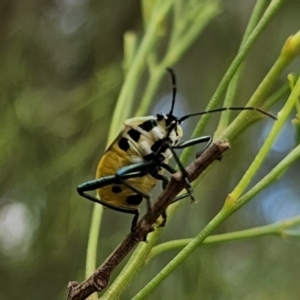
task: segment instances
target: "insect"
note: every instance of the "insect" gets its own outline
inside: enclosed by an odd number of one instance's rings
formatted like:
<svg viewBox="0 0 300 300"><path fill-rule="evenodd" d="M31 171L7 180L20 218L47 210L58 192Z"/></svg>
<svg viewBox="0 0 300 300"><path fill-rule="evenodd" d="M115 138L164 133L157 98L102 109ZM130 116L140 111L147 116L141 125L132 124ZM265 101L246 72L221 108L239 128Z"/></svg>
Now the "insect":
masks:
<svg viewBox="0 0 300 300"><path fill-rule="evenodd" d="M255 110L274 119L277 119L273 115L259 108L251 107L224 107L190 114L180 117L176 117L173 113L177 91L175 73L170 67L166 69L171 74L172 90L172 99L170 111L167 114L159 113L155 116L138 117L129 119L124 122L124 126L115 141L107 148L98 165L96 175L96 179L86 182L78 186L77 190L80 195L103 206L117 211L134 215L131 225L132 232L139 218L139 206L144 199L146 199L147 209L151 210L150 192L157 182L161 180L163 189L168 185L168 178L162 174L165 169L172 174L177 171L167 163L173 156L182 174L185 182L187 193L177 197L170 203L173 203L188 196L194 201L192 189L185 169L175 151L176 149L180 149L192 146L201 143L205 143L204 150L211 144L212 140L211 136L204 136L193 138L183 142L179 142L183 135L183 131L180 125L183 121L192 116L197 116L227 110ZM164 226L167 218L165 210L162 214L163 220L160 226ZM87 193L87 192L96 190L99 198Z"/></svg>

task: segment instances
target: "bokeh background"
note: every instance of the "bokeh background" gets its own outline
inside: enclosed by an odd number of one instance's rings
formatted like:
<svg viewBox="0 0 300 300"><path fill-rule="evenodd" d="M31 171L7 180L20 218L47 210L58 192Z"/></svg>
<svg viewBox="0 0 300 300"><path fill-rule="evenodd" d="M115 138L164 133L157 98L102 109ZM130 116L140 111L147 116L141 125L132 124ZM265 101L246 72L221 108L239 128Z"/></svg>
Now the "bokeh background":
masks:
<svg viewBox="0 0 300 300"><path fill-rule="evenodd" d="M0 6L0 89L1 93L0 112L0 170L0 300L23 299L65 299L67 282L74 280L83 281L88 234L93 204L79 197L76 192L77 185L94 177L96 165L104 150L110 122L122 81L123 35L129 30L143 32L139 1L69 0L52 1L24 0L2 0ZM300 243L296 240L285 240L274 237L256 239L204 247L196 250L148 299L202 299L299 299ZM213 20L176 66L179 95L176 109L178 114L202 110L218 84L237 51L255 1L222 1L220 14ZM212 218L221 207L225 198L248 167L268 133L273 120L263 120L250 128L232 144L232 148L205 179L196 192L198 203L192 207L187 203L166 228L161 241L193 236ZM300 213L299 161L276 183L267 189L223 224L218 232L229 232L271 223ZM300 29L300 2L289 0L281 9L256 43L250 54L238 92L237 105L243 105L274 62L286 38ZM98 263L102 262L128 231L132 217L106 210L101 228ZM257 180L278 163L295 146L293 126L287 124L260 171ZM175 251L155 258L129 288L124 299L129 299L175 255ZM162 100L170 96L170 83L167 73L153 101L149 114L169 108ZM285 82L287 73L300 71L298 58L281 77L278 87ZM204 134L213 134L218 117L214 116ZM190 120L185 127L187 138L197 120ZM139 88L141 94L147 82L146 77ZM272 110L278 112L285 98Z"/></svg>

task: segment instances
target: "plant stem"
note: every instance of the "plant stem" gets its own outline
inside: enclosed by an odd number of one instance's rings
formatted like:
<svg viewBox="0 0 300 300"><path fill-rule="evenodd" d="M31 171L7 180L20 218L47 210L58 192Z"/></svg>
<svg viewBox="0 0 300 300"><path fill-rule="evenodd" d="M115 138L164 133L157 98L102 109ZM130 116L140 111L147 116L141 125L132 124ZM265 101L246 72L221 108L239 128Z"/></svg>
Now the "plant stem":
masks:
<svg viewBox="0 0 300 300"><path fill-rule="evenodd" d="M167 266L160 271L159 274L152 279L136 296L131 299L136 300L142 299L148 294L160 283L189 255L192 251L196 249L201 242L224 220L226 216L230 214L229 210L224 206L222 209L204 229L187 245L182 249L174 259L169 262Z"/></svg>
<svg viewBox="0 0 300 300"><path fill-rule="evenodd" d="M253 187L246 193L242 196L241 196L236 204L233 208L233 212L237 210L255 196L262 190L272 183L279 179L284 173L290 165L300 158L300 145L299 145L294 149L269 173Z"/></svg>
<svg viewBox="0 0 300 300"><path fill-rule="evenodd" d="M228 195L225 205L236 205L237 200L243 192L250 182L253 177L256 173L269 151L274 141L278 135L295 104L300 94L300 76L292 92L285 105L282 109L278 114L278 120L274 124L264 144L257 155L253 162L231 194Z"/></svg>
<svg viewBox="0 0 300 300"><path fill-rule="evenodd" d="M135 275L144 264L144 262L149 254L150 251L157 241L157 238L148 239L148 244L140 243L134 253L130 258L125 267L122 271L101 297L101 300L106 300L119 299L119 298L123 292L128 286L135 276Z"/></svg>
<svg viewBox="0 0 300 300"><path fill-rule="evenodd" d="M85 278L89 278L94 271L96 267L97 252L94 250L97 249L99 233L99 224L101 224L101 222L103 210L102 206L95 204L93 210L91 223L88 241L87 252L86 265ZM94 300L98 299L97 294L93 294L88 297L89 300Z"/></svg>
<svg viewBox="0 0 300 300"><path fill-rule="evenodd" d="M211 1L204 6L199 14L197 18L193 23L193 26L189 27L184 23L188 21L183 18L180 21L180 25L176 24L174 26L170 43L168 47L168 50L165 55L161 60L161 61L155 64L152 62L150 70L150 77L143 96L138 109L135 115L140 116L145 114L149 108L152 100L160 82L162 78L166 73L166 67L174 65L194 42L196 38L218 12L219 12L218 1ZM186 34L182 35L180 33L188 27Z"/></svg>
<svg viewBox="0 0 300 300"><path fill-rule="evenodd" d="M262 105L263 101L278 78L281 73L298 53L299 53L300 49L300 30L293 36L289 37L286 41L278 58L266 76L252 96L246 106L258 106ZM236 135L243 130L244 130L247 125L247 121L249 118L249 112L243 111L239 115L218 137L218 139L231 138Z"/></svg>
<svg viewBox="0 0 300 300"><path fill-rule="evenodd" d="M120 93L114 113L109 132L107 146L111 143L112 139L117 135L121 127L122 121L127 118L131 110L133 103L133 97L136 86L141 73L145 67L144 60L147 54L153 47L157 37L156 32L156 28L159 22L163 19L170 9L174 0L166 0L162 5L158 0L153 7L150 21L143 39L136 53L131 65L126 74L126 78ZM103 210L99 205L95 204L94 207L89 236L86 264L86 274L91 274L96 268L96 257L101 218ZM129 46L130 50L133 50L133 44ZM132 43L133 39L129 39L130 43Z"/></svg>
<svg viewBox="0 0 300 300"><path fill-rule="evenodd" d="M201 245L210 245L214 244L254 238L271 235L274 235L285 238L289 236L289 232L286 232L286 230L297 226L300 224L300 215L292 218L271 224L254 228L228 233L209 236L205 239ZM156 246L152 249L147 259L147 263L156 256L167 251L173 250L178 248L182 248L192 241L192 238L188 238L186 239L176 240L163 243Z"/></svg>
<svg viewBox="0 0 300 300"><path fill-rule="evenodd" d="M244 46L238 53L225 74L213 95L211 99L206 107L206 111L207 110L215 108L219 101L223 93L227 87L232 78L242 62L245 58L248 53L256 40L260 34L270 21L281 5L283 4L284 0L272 0L261 19L257 25L251 33ZM207 123L209 118L209 114L202 116L198 123L192 135L192 137L200 136ZM186 148L183 152L181 156L182 163L185 163L190 155L192 149Z"/></svg>
<svg viewBox="0 0 300 300"><path fill-rule="evenodd" d="M279 235L287 235L289 234L282 231L297 225L299 220L300 216L275 223L273 224L247 230L239 231L235 233L231 233L211 236L206 238L203 244L208 244L218 242L228 241L235 240L237 236L241 238L247 238L259 236L264 235L263 233L272 234L272 230L275 229L275 233ZM300 145L299 145L289 153L278 165L261 180L245 194L239 199L238 204L234 207L233 211L235 211L251 199L255 197L258 193L277 180L281 177L288 168L291 165L300 158ZM185 239L183 240L167 242L153 248L149 255L148 260L153 257L160 253L173 248L182 247L192 240L190 239Z"/></svg>
<svg viewBox="0 0 300 300"><path fill-rule="evenodd" d="M131 106L127 104L133 102L134 92L139 81L141 74L145 68L145 62L147 54L152 51L153 48L157 39L157 27L162 20L163 20L173 4L174 0L166 0L160 5L158 0L156 3L156 8L154 7L151 15L151 19L148 24L145 34L141 43L135 55L135 59L132 63L131 67L128 71L117 102L111 124L110 132L108 138L109 143L115 138L116 132L118 132L121 127L123 121L129 117L131 110Z"/></svg>
<svg viewBox="0 0 300 300"><path fill-rule="evenodd" d="M245 44L247 39L259 21L259 19L266 4L267 0L258 0L254 8L252 13L247 27L243 38L241 44L240 51ZM235 74L229 84L227 90L224 102L224 107L228 107L232 106L237 87L242 71L245 61L244 61L237 70ZM224 111L221 115L220 119L219 124L215 133L215 136L218 136L228 125L229 121L230 111Z"/></svg>
<svg viewBox="0 0 300 300"><path fill-rule="evenodd" d="M251 199L247 198L239 202L238 198L241 193L248 184L262 162L269 150L273 142L283 125L295 102L300 94L300 76L291 94L284 107L278 115L278 120L274 125L268 137L252 164L240 182L231 194L226 198L225 203L221 210L209 223L192 241L181 250L173 260L139 292L133 299L136 300L143 298L169 275L177 266L183 262L183 260L189 256L193 250L197 248L211 232L215 229L235 211Z"/></svg>

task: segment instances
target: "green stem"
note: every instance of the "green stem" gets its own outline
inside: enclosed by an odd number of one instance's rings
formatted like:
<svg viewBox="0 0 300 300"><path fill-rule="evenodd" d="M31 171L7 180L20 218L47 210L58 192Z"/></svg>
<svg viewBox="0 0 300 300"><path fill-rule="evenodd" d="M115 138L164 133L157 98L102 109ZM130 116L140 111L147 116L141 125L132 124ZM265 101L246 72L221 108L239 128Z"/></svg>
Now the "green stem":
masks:
<svg viewBox="0 0 300 300"><path fill-rule="evenodd" d="M262 163L269 151L274 141L278 135L291 111L300 94L300 76L292 92L285 105L282 109L278 114L278 120L274 124L266 140L253 162L231 194L227 197L225 205L234 206L238 200L238 199L250 182Z"/></svg>
<svg viewBox="0 0 300 300"><path fill-rule="evenodd" d="M151 64L150 73L150 77L144 94L136 114L138 116L144 115L148 110L154 95L162 78L166 73L166 67L171 66L177 62L180 58L192 44L196 38L218 12L219 11L217 1L213 1L204 6L201 12L198 16L193 25L189 29L185 35L183 35L179 38L180 34L176 31L181 31L187 26L184 26L184 19L181 20L182 26L176 25L173 29L172 35L177 37L176 43L172 38L165 56L161 61L155 65Z"/></svg>
<svg viewBox="0 0 300 300"><path fill-rule="evenodd" d="M282 87L277 90L271 97L269 97L264 106L265 108L269 108L270 107L276 103L281 99L286 96L287 98L289 91L290 91L289 86L286 82ZM172 217L182 204L182 202L178 202L168 208L168 219L172 219ZM204 176L209 173L212 166L208 166L210 167L198 178L194 181L192 185L194 189L202 180L203 180ZM257 114L253 114L247 121L247 126L248 126L258 120L261 119L261 116ZM240 131L241 130L237 131L235 135L230 135L230 139L232 142L240 132Z"/></svg>
<svg viewBox="0 0 300 300"><path fill-rule="evenodd" d="M256 40L260 34L270 21L284 1L285 0L272 0L267 9L261 19L257 25L251 33L244 46L238 53L225 74L212 97L207 106L206 110L215 108L219 101L223 93L240 65L245 58L248 53ZM202 117L198 123L191 137L200 136L207 123L209 118L209 114ZM192 149L186 148L181 155L181 159L184 164L186 162L191 153Z"/></svg>
<svg viewBox="0 0 300 300"><path fill-rule="evenodd" d="M189 256L192 251L196 249L201 242L231 213L225 206L222 209L204 229L187 245L183 248L175 258L169 262L167 266L160 271L158 275L151 280L136 296L131 299L136 300L142 299L148 294L160 283L188 256Z"/></svg>
<svg viewBox="0 0 300 300"><path fill-rule="evenodd" d="M278 6L275 10L273 6L272 8L274 9L269 9L269 14L265 14L263 18L262 19L263 21L262 20L253 32L257 34L252 35L252 41L254 41L254 37L258 37L257 36L261 29L266 25L266 20L269 20L270 18L278 8ZM218 224L218 218L216 218L212 224L214 225ZM224 211L228 211L226 210L228 209L224 208L221 214L223 217L227 215L225 214L224 216ZM167 267L169 272L170 271L172 270L172 264L171 264L169 269L169 264ZM249 46L251 43L248 41L249 42L245 44ZM205 235L205 232L209 232L208 231L204 231L204 233ZM180 256L179 258L179 263L180 261ZM260 30L256 29L259 28ZM202 239L198 240L201 241L201 240ZM193 248L188 248L191 249ZM264 20L265 22L263 22ZM163 274L162 276L164 276ZM277 3L278 5L278 2ZM251 42L251 39L250 40ZM209 230L209 227L208 228Z"/></svg>
<svg viewBox="0 0 300 300"><path fill-rule="evenodd" d="M267 109L271 107L281 99L286 96L286 98L287 98L290 91L288 84L289 83L285 83L265 101L264 106Z"/></svg>
<svg viewBox="0 0 300 300"><path fill-rule="evenodd" d="M240 204L237 198L250 181L250 180L258 169L259 165L265 157L269 150L273 142L283 125L296 100L300 94L300 76L291 94L284 107L278 115L278 120L274 125L267 139L250 167L234 191L228 196L222 209L213 219L188 245L184 247L172 261L155 277L133 298L135 300L142 299L171 273L178 265L182 263L184 259L190 255L193 250L197 248L210 233L215 229L237 209L246 203L244 199ZM248 202L251 199L247 199Z"/></svg>
<svg viewBox="0 0 300 300"><path fill-rule="evenodd" d="M257 24L264 8L266 4L267 0L258 0L254 8L252 13L241 44L240 49L244 46L247 39ZM229 84L226 94L224 102L224 107L228 107L232 106L237 87L243 67L245 63L244 61L238 69ZM224 129L228 126L229 122L230 111L225 111L221 115L218 127L215 133L215 136L219 135Z"/></svg>
<svg viewBox="0 0 300 300"><path fill-rule="evenodd" d="M152 241L156 240L159 236L161 230L157 230L148 237L149 243L145 246L138 247L132 256L134 260L127 264L116 280L105 294L105 299L116 299L123 291L129 284L139 269L144 263L146 257L151 249L152 245ZM217 9L215 4L211 3L209 6L209 9L204 10L206 17L202 22L199 18L196 25L194 26L191 32L188 37L180 48L176 48L176 55L167 54L168 62L171 64L176 63L175 62L183 53L189 47L196 37L196 32L199 34L200 29L207 24L208 20L212 18L216 13ZM156 89L162 77L165 73L165 66L166 61L164 59L164 62L150 68L150 80L147 87L143 100L141 102L137 115L145 113ZM197 30L194 28L198 28Z"/></svg>
<svg viewBox="0 0 300 300"><path fill-rule="evenodd" d="M205 239L201 245L210 245L214 244L234 241L239 240L255 238L264 236L273 235L286 238L289 234L286 230L300 225L300 215L286 220L277 222L272 224L249 229L230 233L220 234L209 236ZM176 240L163 243L156 246L152 249L147 259L147 263L156 256L161 254L165 252L184 247L193 240L191 237L186 239Z"/></svg>
<svg viewBox="0 0 300 300"><path fill-rule="evenodd" d="M288 168L291 165L300 158L300 145L299 145L289 153L277 166L253 187L245 194L239 199L238 204L234 208L232 212L237 210L247 202L272 183L279 179ZM221 242L235 240L235 237L246 238L261 236L260 233L266 232L267 235L269 229L276 228L279 235L283 235L282 230L295 226L297 221L300 216L293 218L270 225L259 227L259 231L255 230L258 228L240 231L236 233L231 233L211 236L206 239L203 244L208 244L217 242ZM183 239L183 240L167 242L153 248L149 255L148 260L153 257L160 253L173 248L182 247L192 240L190 239ZM268 234L272 234L270 230Z"/></svg>
<svg viewBox="0 0 300 300"><path fill-rule="evenodd" d="M101 300L110 300L119 299L119 298L128 286L135 276L136 274L143 265L152 248L157 242L158 234L155 239L153 236L153 234L151 240L148 234L148 244L140 243L129 260L126 266L114 281L111 285L101 297ZM161 232L161 230L156 229L156 232L159 231Z"/></svg>
<svg viewBox="0 0 300 300"><path fill-rule="evenodd" d="M300 30L293 36L289 37L285 43L279 56L275 63L257 89L252 96L246 106L260 106L263 102L270 90L273 86L281 73L298 53L300 49ZM239 115L218 137L218 139L230 138L236 135L245 128L245 123L246 125L249 118L249 112L243 111Z"/></svg>
<svg viewBox="0 0 300 300"><path fill-rule="evenodd" d="M284 1L273 1L269 6L267 10L257 26L252 32L245 45L238 54L234 61L231 65L229 69L224 76L213 97L210 103L211 103L213 99L218 99L222 91L226 84L232 76L237 66L237 61L239 61L242 54L243 58L247 53L244 53L253 43L261 31L266 25L267 21L270 21L272 17L282 3ZM249 113L248 118L244 118L239 121L239 123L235 123L236 119L229 127L233 129L227 133L227 128L217 139L228 139L232 140L248 126L256 120L262 116ZM189 150L188 148L183 150L180 159L184 165L190 156L191 148ZM178 207L182 204L179 202L168 208L168 216L170 220ZM197 127L196 128L191 136L196 136L201 135ZM205 174L201 174L203 175L194 182L193 186L196 186ZM283 94L279 93L273 98L272 102L279 99L278 97ZM202 117L200 121L198 124L202 123ZM286 91L284 88L284 91L281 90L282 93ZM209 168L206 173L209 172Z"/></svg>
<svg viewBox="0 0 300 300"><path fill-rule="evenodd" d="M128 117L133 103L133 96L139 77L145 66L144 61L148 52L150 52L154 45L157 38L156 29L159 22L163 19L170 9L174 0L166 0L163 4L159 1L154 5L150 21L143 39L137 51L131 66L126 75L126 78L120 93L115 110L110 129L107 146L117 134L121 126L121 122ZM91 274L91 271L94 271L96 267L96 259L98 240L102 210L98 205L94 205L93 215L90 228L88 247L88 253L86 261L86 274Z"/></svg>
<svg viewBox="0 0 300 300"><path fill-rule="evenodd" d="M150 69L150 77L146 88L144 94L137 111L135 115L138 116L143 116L147 111L150 105L152 99L164 74L166 73L165 68L155 66Z"/></svg>
<svg viewBox="0 0 300 300"><path fill-rule="evenodd" d="M252 188L240 198L233 208L233 212L237 210L255 196L262 190L272 183L279 179L287 169L290 165L300 158L300 145L298 145L293 151L289 153L287 157L286 157L269 173Z"/></svg>
<svg viewBox="0 0 300 300"><path fill-rule="evenodd" d="M187 24L186 26L182 26L181 31L178 35L177 39L173 43L169 45L169 49L166 53L166 55L160 64L165 67L172 65L178 60L190 45L194 42L196 38L199 34L208 24L211 19L219 12L218 1L210 1L204 6L198 12L195 19L193 20L192 24Z"/></svg>
<svg viewBox="0 0 300 300"><path fill-rule="evenodd" d="M126 75L132 63L133 63L136 50L137 46L137 37L135 33L133 32L126 32L124 35L124 50L123 69L125 75Z"/></svg>
<svg viewBox="0 0 300 300"><path fill-rule="evenodd" d="M173 4L174 0L166 0L160 6L159 1L156 2L157 8L152 10L151 19L148 25L146 32L140 45L135 55L135 58L132 64L130 69L128 71L117 102L111 124L110 132L108 137L108 141L111 142L115 137L116 132L118 132L121 125L124 120L129 117L131 110L131 106L127 103L132 103L134 92L139 81L141 74L145 68L145 62L147 54L153 50L156 41L158 37L157 34L157 28L162 19L163 20Z"/></svg>
<svg viewBox="0 0 300 300"><path fill-rule="evenodd" d="M98 205L99 204L94 204L94 207L92 216L90 229L88 241L87 252L86 265L85 278L89 278L94 271L96 267L97 251L96 252L98 242L99 232L99 224L101 224L101 222L103 210L102 206ZM90 295L88 299L90 300L94 300L98 299L97 294L93 293L95 294Z"/></svg>

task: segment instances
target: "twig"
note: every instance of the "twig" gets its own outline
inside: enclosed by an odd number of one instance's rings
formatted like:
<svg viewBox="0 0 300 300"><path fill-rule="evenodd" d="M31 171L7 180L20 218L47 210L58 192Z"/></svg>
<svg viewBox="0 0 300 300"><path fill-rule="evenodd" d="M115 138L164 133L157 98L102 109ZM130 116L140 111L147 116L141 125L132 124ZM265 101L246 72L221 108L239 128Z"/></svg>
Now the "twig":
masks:
<svg viewBox="0 0 300 300"><path fill-rule="evenodd" d="M170 182L155 203L151 211L145 214L143 218L139 221L133 234L128 234L126 237L104 262L94 273L92 276L80 284L76 282L70 282L67 289L69 290L67 300L82 300L87 298L91 294L98 291L102 291L108 285L110 276L112 272L116 267L134 247L139 241L142 241L147 234L153 230L153 225L162 213L176 196L185 186L181 173L177 172L171 176ZM186 169L190 182L194 181L213 161L221 158L223 152L229 149L229 142L215 142L207 149L190 165Z"/></svg>

